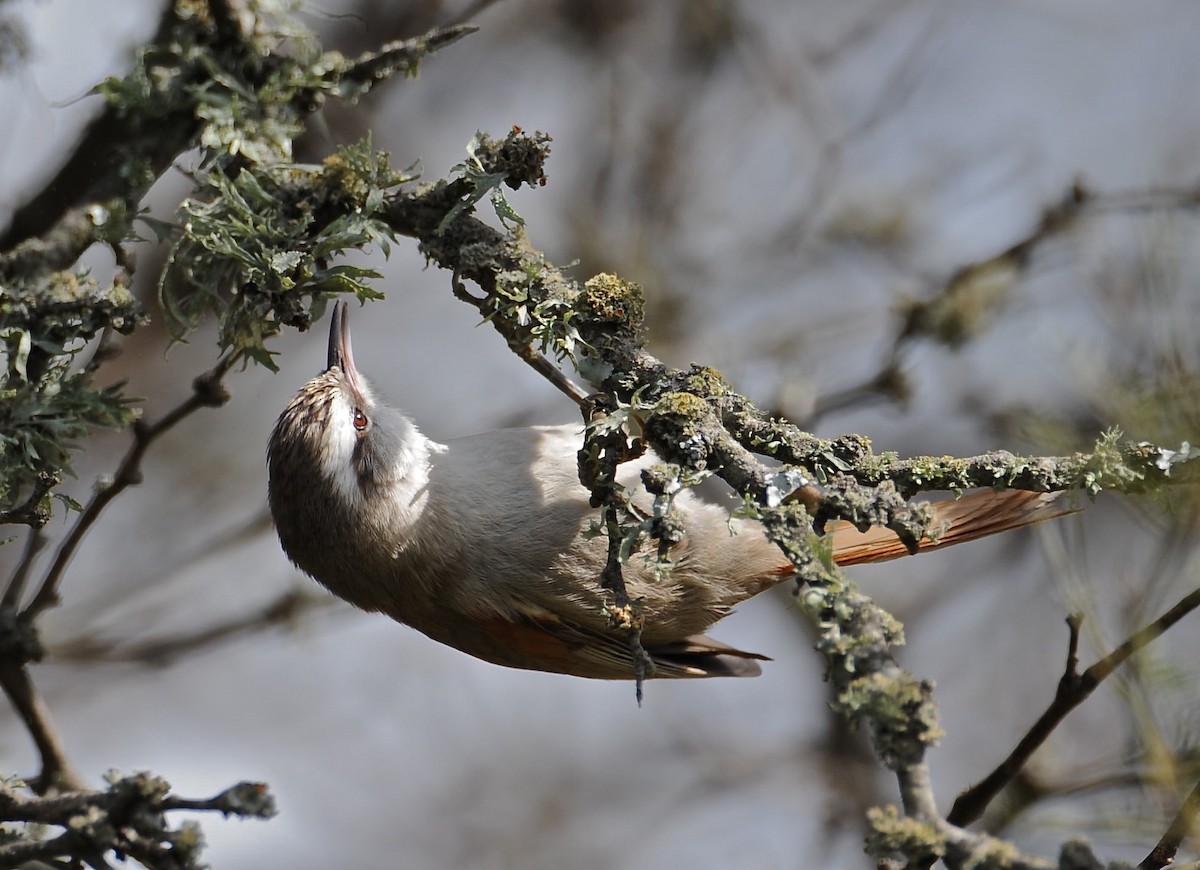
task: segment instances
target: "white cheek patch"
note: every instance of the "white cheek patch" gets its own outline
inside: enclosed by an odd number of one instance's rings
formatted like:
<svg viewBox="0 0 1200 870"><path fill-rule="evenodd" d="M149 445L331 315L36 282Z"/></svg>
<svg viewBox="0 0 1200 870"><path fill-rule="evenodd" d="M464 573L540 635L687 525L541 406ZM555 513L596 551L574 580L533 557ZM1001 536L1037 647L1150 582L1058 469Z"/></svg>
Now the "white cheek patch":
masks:
<svg viewBox="0 0 1200 870"><path fill-rule="evenodd" d="M319 458L323 477L331 483L335 493L346 506L354 506L362 497L354 460L354 452L359 439L352 424L354 409L340 393L333 400L329 409L330 416L321 441Z"/></svg>

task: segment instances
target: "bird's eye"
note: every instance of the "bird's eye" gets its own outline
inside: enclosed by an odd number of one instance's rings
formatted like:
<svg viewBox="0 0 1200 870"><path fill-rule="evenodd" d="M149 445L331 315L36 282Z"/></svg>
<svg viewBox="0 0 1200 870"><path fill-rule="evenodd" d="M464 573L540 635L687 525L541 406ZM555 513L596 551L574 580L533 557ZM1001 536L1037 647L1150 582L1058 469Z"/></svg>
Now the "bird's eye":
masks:
<svg viewBox="0 0 1200 870"><path fill-rule="evenodd" d="M368 428L369 421L366 415L359 409L355 409L353 416L353 425L356 430L360 432L364 431Z"/></svg>

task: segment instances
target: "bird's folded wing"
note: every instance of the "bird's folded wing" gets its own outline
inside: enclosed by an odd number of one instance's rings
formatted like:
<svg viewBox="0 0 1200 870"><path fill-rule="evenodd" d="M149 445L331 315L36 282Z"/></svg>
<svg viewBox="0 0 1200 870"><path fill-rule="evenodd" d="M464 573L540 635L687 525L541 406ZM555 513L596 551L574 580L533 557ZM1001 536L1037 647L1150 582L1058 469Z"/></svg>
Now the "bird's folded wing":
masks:
<svg viewBox="0 0 1200 870"><path fill-rule="evenodd" d="M635 679L637 671L629 636L622 632L582 626L543 611L535 616L525 616L514 620L498 617L479 621L475 626L492 640L490 652L474 651L476 655L512 667L563 673L599 679ZM645 649L654 665L653 672L643 675L648 678L694 678L724 676L757 676L761 671L755 660L768 660L766 656L735 649L701 634L666 643L647 643Z"/></svg>

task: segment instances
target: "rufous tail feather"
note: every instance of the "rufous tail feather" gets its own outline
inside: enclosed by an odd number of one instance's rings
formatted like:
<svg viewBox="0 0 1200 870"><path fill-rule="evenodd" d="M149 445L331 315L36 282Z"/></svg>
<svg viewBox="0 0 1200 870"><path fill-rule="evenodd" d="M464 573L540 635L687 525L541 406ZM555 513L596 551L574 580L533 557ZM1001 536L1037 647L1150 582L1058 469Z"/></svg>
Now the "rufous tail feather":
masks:
<svg viewBox="0 0 1200 870"><path fill-rule="evenodd" d="M936 549L1023 527L1031 524L1077 512L1081 508L1069 505L1061 493L1039 493L1015 490L996 491L984 490L955 499L932 503L934 520L930 527L934 538L923 538L918 546L920 551ZM833 525L833 558L836 563L843 566L885 561L907 555L909 551L894 532L884 527L874 527L862 534L849 523L843 521Z"/></svg>

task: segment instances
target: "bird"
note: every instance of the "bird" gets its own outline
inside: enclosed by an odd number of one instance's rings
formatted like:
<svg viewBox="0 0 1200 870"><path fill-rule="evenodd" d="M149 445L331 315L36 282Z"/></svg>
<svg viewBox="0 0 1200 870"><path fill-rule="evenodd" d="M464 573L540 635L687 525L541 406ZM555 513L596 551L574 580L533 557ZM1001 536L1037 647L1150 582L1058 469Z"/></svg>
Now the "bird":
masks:
<svg viewBox="0 0 1200 870"><path fill-rule="evenodd" d="M654 559L630 558L622 567L628 596L642 608L641 651L608 623L613 597L599 582L607 557L607 539L584 534L599 516L578 476L579 424L509 428L437 442L425 436L407 415L383 402L353 361L347 304L339 299L332 311L326 369L301 387L278 418L268 444L268 501L282 549L294 564L340 598L365 611L382 613L448 646L497 665L598 679L688 678L757 676L767 656L734 648L708 636L707 630L742 602L792 576L793 569L753 520L741 519L685 489L674 498L685 533L669 550L670 571L657 573ZM955 544L1073 512L1051 493L987 490L932 504L937 540L922 540L922 549ZM832 525L833 559L840 565L882 561L909 553L893 532L877 527L864 534L844 522ZM652 451L618 466L617 478L636 507L649 510L653 501L639 481L642 470L662 462Z"/></svg>

